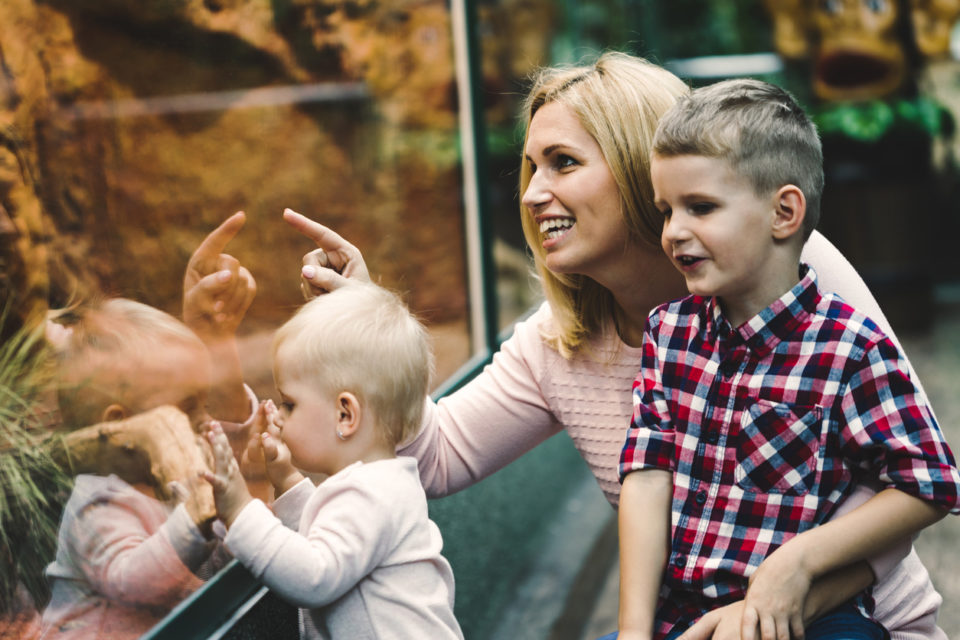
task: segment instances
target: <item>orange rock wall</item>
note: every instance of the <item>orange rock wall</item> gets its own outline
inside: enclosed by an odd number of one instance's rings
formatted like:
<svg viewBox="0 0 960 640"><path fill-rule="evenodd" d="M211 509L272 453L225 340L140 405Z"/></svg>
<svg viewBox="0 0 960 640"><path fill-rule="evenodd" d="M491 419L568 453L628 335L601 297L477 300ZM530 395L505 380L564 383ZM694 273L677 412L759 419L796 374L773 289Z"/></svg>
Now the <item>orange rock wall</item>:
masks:
<svg viewBox="0 0 960 640"><path fill-rule="evenodd" d="M0 5L0 296L12 300L20 318L98 291L132 297L178 314L182 269L201 238L234 210L246 210L249 223L228 249L252 271L260 287L247 324L275 323L300 302L296 276L301 255L312 245L283 225L279 213L288 206L330 225L361 247L372 271L387 285L410 292L410 305L434 321L462 318L466 303L454 76L449 18L445 2L433 0L358 1L316 0L184 0L144 3L133 0L7 0ZM351 92L344 100L258 104L282 95L262 88L323 86L341 82ZM502 21L516 1L485 9L485 19ZM503 74L518 75L540 60L526 61ZM511 110L493 105L493 117L513 119ZM485 66L485 72L502 87L511 82ZM491 47L498 57L509 44ZM523 2L527 16L537 3Z"/></svg>

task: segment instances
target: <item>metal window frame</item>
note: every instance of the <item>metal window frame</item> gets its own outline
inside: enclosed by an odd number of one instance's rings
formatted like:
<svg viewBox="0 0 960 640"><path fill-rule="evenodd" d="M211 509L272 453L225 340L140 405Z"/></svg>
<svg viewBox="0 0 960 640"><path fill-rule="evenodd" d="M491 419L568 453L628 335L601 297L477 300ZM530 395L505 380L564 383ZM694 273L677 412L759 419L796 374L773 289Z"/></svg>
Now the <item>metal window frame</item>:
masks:
<svg viewBox="0 0 960 640"><path fill-rule="evenodd" d="M485 124L483 120L482 99L478 91L480 85L480 56L476 25L476 0L452 0L450 4L459 103L461 107L459 118L463 180L464 220L469 296L472 357L431 395L437 399L454 391L474 377L490 360L510 331L498 333L498 307L496 295L495 269L492 252L492 225L487 214L486 179L487 152ZM240 562L234 560L176 607L141 638L145 640L215 640L224 636L269 592Z"/></svg>

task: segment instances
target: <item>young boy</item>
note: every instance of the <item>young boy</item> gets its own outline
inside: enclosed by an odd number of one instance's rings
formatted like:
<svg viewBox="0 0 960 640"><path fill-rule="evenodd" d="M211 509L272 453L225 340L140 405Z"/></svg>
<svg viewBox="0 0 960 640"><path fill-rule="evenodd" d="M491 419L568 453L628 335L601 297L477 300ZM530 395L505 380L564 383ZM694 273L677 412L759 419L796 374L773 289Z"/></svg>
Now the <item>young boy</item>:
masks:
<svg viewBox="0 0 960 640"><path fill-rule="evenodd" d="M202 582L196 574L227 558L218 548L208 520L188 510L189 499L172 509L155 498L151 489L135 487L115 475L79 474L61 520L56 558L45 570L51 584L51 599L42 616L46 627L71 631L71 637L92 638L116 632L143 633ZM65 428L74 429L127 418L167 404L176 407L188 416L199 436L200 426L210 419L206 409L212 364L205 345L185 324L158 309L127 299L112 299L75 308L50 325L48 335L56 351L58 404ZM230 426L236 440L247 442L250 424ZM249 414L256 405L255 399L247 398ZM189 478L182 489L190 492L191 488Z"/></svg>
<svg viewBox="0 0 960 640"><path fill-rule="evenodd" d="M651 166L656 205L665 215L661 246L685 277L691 296L659 307L650 314L643 344L643 365L634 385L634 416L621 457L621 639L676 637L704 613L744 598L743 636L786 639L804 634L805 599L811 580L879 552L958 508L960 479L954 459L895 345L869 320L834 296L818 292L816 274L800 261L801 248L816 224L823 181L820 143L812 123L789 95L771 84L737 79L698 89L668 112L657 129ZM806 638L883 638L887 632L870 617L870 598L865 593L806 628ZM847 515L826 522L857 483L870 479L889 487Z"/></svg>
<svg viewBox="0 0 960 640"><path fill-rule="evenodd" d="M228 528L225 541L232 554L260 580L301 609L301 638L386 639L463 638L453 612L454 583L451 568L441 554L442 540L437 527L429 518L415 459L395 456L395 446L413 437L419 427L432 366L426 332L395 295L375 285L357 283L312 300L278 331L274 345L274 377L282 403L282 413L267 405L268 426L259 441L267 473L278 495L271 510L250 496L224 436L215 424L210 433L217 473L205 475L214 488L219 515ZM297 470L330 476L316 487Z"/></svg>

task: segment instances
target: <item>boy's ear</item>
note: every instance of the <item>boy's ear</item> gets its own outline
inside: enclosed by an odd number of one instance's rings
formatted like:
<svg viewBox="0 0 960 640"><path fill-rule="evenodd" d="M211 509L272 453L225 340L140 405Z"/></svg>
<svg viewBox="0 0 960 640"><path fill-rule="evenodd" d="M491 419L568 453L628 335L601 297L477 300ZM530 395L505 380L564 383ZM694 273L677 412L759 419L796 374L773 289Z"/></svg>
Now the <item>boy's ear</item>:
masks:
<svg viewBox="0 0 960 640"><path fill-rule="evenodd" d="M774 238L780 240L788 239L801 230L805 219L806 205L805 196L800 188L791 184L779 188L774 197L774 217L771 230Z"/></svg>
<svg viewBox="0 0 960 640"><path fill-rule="evenodd" d="M103 422L119 421L129 417L129 413L125 407L117 403L112 403L103 412L101 417Z"/></svg>
<svg viewBox="0 0 960 640"><path fill-rule="evenodd" d="M348 438L356 432L359 428L361 420L361 407L358 398L351 392L344 391L339 394L336 399L335 406L337 413L337 429L339 434L342 434L342 439Z"/></svg>

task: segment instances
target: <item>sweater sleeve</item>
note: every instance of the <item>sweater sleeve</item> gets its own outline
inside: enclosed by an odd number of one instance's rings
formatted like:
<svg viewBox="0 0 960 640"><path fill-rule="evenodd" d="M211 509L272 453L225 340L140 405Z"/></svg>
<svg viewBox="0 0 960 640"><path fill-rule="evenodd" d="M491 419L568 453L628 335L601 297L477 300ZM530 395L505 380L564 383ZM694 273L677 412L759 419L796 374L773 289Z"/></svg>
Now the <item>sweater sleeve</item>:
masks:
<svg viewBox="0 0 960 640"><path fill-rule="evenodd" d="M93 589L109 598L128 603L171 607L203 583L181 561L199 562L209 553L210 545L191 525L185 510L174 511L168 519L160 503L141 495L132 488L119 490L114 485L97 490L73 505L65 516L67 530L66 541L68 552ZM153 527L158 520L162 521L158 528Z"/></svg>
<svg viewBox="0 0 960 640"><path fill-rule="evenodd" d="M237 559L268 587L296 606L311 609L320 608L338 599L379 566L392 549L394 537L401 534L394 525L394 514L407 505L387 505L383 496L378 495L377 487L356 483L338 483L336 487L320 489L326 494L305 534L289 529L259 500L253 500L240 512L226 535L226 543Z"/></svg>
<svg viewBox="0 0 960 640"><path fill-rule="evenodd" d="M421 480L429 497L442 497L465 488L505 466L561 430L561 426L551 411L540 387L547 347L540 337L538 324L550 317L546 302L536 314L516 325L513 335L503 344L491 363L475 378L461 389L435 403L428 400L420 433L398 453L417 458Z"/></svg>

